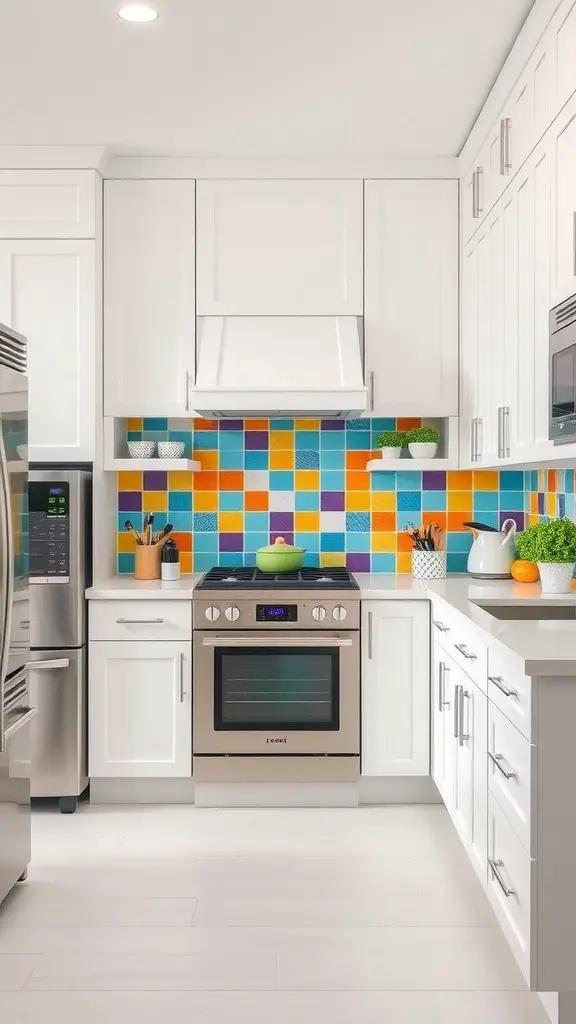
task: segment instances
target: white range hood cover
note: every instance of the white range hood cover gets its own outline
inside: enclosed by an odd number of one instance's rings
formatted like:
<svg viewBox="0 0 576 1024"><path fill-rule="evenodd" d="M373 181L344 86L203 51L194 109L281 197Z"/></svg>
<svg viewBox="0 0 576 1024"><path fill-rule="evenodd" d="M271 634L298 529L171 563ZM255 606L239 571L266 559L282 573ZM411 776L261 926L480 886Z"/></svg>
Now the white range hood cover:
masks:
<svg viewBox="0 0 576 1024"><path fill-rule="evenodd" d="M196 385L191 394L191 405L205 418L241 417L257 413L266 417L311 415L329 417L358 416L367 409L367 390L364 385L360 318L352 316L261 317L243 316L217 317L198 317L197 326L197 364Z"/></svg>

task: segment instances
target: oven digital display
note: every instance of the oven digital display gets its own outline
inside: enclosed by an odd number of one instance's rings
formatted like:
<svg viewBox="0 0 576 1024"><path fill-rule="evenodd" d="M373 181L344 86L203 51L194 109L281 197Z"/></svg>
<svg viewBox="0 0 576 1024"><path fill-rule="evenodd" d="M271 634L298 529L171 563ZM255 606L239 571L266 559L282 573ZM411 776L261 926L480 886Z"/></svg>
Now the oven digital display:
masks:
<svg viewBox="0 0 576 1024"><path fill-rule="evenodd" d="M297 622L297 605L262 605L258 604L256 607L256 621L261 622Z"/></svg>

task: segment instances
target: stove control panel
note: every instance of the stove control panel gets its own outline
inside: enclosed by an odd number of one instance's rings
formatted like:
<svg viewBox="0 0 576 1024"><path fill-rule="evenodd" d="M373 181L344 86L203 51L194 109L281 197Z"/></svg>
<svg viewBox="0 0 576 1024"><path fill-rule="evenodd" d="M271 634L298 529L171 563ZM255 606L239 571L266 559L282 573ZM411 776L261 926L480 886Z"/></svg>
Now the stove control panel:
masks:
<svg viewBox="0 0 576 1024"><path fill-rule="evenodd" d="M332 612L332 616L335 621L342 621L346 619L347 615L347 609L342 605L336 605Z"/></svg>
<svg viewBox="0 0 576 1024"><path fill-rule="evenodd" d="M240 615L240 610L237 606L233 605L225 609L225 615L228 621L235 622L239 619Z"/></svg>
<svg viewBox="0 0 576 1024"><path fill-rule="evenodd" d="M219 619L221 614L220 610L217 606L211 605L205 609L205 615L206 619L210 622L215 622Z"/></svg>
<svg viewBox="0 0 576 1024"><path fill-rule="evenodd" d="M312 608L312 618L316 621L323 621L326 617L326 609L321 605L317 605Z"/></svg>
<svg viewBox="0 0 576 1024"><path fill-rule="evenodd" d="M35 584L62 583L66 584L70 583L70 538L69 523L70 487L68 482L44 482L30 481L28 488L30 543L30 581Z"/></svg>
<svg viewBox="0 0 576 1024"><path fill-rule="evenodd" d="M274 596L260 592L257 597L248 597L241 593L232 595L212 594L195 596L193 603L193 621L195 630L258 630L262 632L278 630L337 630L344 627L347 631L360 629L360 600L350 600L343 593L331 598L326 595L309 594L303 599L291 593L283 599L278 593Z"/></svg>

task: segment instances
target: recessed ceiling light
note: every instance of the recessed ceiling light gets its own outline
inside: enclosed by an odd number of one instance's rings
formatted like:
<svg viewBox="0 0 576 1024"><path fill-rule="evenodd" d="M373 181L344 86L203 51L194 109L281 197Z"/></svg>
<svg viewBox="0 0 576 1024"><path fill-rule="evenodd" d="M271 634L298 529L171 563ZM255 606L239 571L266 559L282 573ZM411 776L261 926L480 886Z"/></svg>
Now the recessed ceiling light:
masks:
<svg viewBox="0 0 576 1024"><path fill-rule="evenodd" d="M155 21L159 16L158 12L152 7L142 4L128 4L121 7L117 12L119 17L127 22L140 23L147 23Z"/></svg>

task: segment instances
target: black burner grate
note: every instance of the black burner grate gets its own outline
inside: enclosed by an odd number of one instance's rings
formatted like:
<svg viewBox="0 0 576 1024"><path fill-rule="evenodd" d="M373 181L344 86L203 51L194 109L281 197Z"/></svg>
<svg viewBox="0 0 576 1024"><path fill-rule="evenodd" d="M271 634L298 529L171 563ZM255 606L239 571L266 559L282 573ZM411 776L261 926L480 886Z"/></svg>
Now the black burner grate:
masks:
<svg viewBox="0 0 576 1024"><path fill-rule="evenodd" d="M194 590L217 590L268 589L273 590L284 589L355 590L359 589L358 584L348 569L344 567L304 567L298 571L287 573L265 573L255 567L239 567L234 568L214 567L205 574L196 586Z"/></svg>

